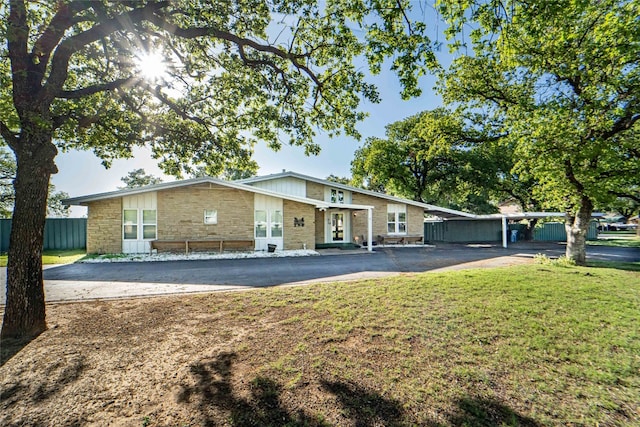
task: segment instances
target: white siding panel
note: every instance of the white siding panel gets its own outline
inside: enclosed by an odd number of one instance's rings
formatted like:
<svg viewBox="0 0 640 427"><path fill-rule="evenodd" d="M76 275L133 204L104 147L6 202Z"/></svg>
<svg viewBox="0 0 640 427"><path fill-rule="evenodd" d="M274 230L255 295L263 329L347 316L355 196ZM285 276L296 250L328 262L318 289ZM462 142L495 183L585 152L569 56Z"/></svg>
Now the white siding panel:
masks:
<svg viewBox="0 0 640 427"><path fill-rule="evenodd" d="M306 197L306 184L304 180L291 177L286 177L260 182L252 183L253 186L267 190L289 195L302 197Z"/></svg>
<svg viewBox="0 0 640 427"><path fill-rule="evenodd" d="M126 209L135 209L139 211L144 210L157 210L157 193L154 192L136 195L123 197L123 211ZM121 234L123 245L123 253L145 253L149 252L149 241L140 238L135 240L125 240ZM139 212L138 224L137 222L139 237L143 226L142 221L142 216Z"/></svg>
<svg viewBox="0 0 640 427"><path fill-rule="evenodd" d="M283 199L271 197L258 194L254 194L254 200L255 210L262 210L267 212L267 237L255 237L255 250L260 251L267 251L268 247L268 244L274 244L277 246L276 250L282 250L284 247L284 235L281 237L271 237L271 225L273 216L275 211L278 211L283 214Z"/></svg>

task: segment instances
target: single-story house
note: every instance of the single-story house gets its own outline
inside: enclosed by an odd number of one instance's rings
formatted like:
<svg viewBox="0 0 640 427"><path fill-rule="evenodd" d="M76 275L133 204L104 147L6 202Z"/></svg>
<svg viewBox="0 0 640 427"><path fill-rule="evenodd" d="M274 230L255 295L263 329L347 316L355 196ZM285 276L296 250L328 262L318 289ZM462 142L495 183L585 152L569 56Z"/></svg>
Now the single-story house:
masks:
<svg viewBox="0 0 640 427"><path fill-rule="evenodd" d="M446 218L473 218L475 215L357 188L288 171L237 181L227 181L209 177L184 180L67 199L64 204L88 206L87 233L87 253L147 253L160 242L186 244L187 249L206 242L221 250L235 242L250 244L255 251L267 250L269 246L282 250L301 249L315 249L317 245L366 242L369 250L378 236L397 242L405 236L423 236L424 213Z"/></svg>

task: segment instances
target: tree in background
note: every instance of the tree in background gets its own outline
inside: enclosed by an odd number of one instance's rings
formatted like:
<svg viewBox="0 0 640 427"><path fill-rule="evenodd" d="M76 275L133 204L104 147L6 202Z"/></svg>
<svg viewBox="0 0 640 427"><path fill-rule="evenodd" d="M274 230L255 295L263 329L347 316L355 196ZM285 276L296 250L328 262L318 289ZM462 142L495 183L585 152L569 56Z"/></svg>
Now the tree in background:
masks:
<svg viewBox="0 0 640 427"><path fill-rule="evenodd" d="M15 195L13 185L13 181L16 175L16 162L13 154L0 146L0 218L11 218L15 202ZM47 202L47 217L67 217L69 214L69 207L63 204L62 200L69 198L68 192L60 191L55 191L55 186L50 183L49 188Z"/></svg>
<svg viewBox="0 0 640 427"><path fill-rule="evenodd" d="M486 137L472 130L465 129L464 118L441 108L431 111L427 111L386 126L386 139L378 138L368 138L363 147L356 151L352 165L353 182L357 185L394 195L422 202L480 213L492 213L497 211L496 207L490 203L488 180L494 181L495 170L487 168L490 159L485 158L481 152L472 150L471 143Z"/></svg>
<svg viewBox="0 0 640 427"><path fill-rule="evenodd" d="M165 173L180 176L201 164L220 174L229 160L240 166L249 163L255 143L260 140L276 150L285 142L302 147L307 154L317 153L320 148L313 140L318 128L330 135L359 136L355 125L367 115L358 109L362 101L379 102L377 90L354 65L354 59L365 57L373 74L380 71L387 57L402 83L404 98L420 94L416 78L435 62L424 23L408 20L411 1L343 0L274 0L263 2L248 0L203 2L194 0L120 1L113 0L29 2L10 0L0 7L0 33L5 42L0 45L0 135L17 157L17 172L14 184L16 199L7 268L7 301L1 333L2 338L35 336L46 329L41 257L49 178L58 171L54 160L59 149L92 150L108 166L113 159L130 157L135 146L147 145Z"/></svg>
<svg viewBox="0 0 640 427"><path fill-rule="evenodd" d="M326 178L327 181L339 183L345 185L352 185L352 181L350 178L346 177L342 177L331 174Z"/></svg>
<svg viewBox="0 0 640 427"><path fill-rule="evenodd" d="M487 123L498 119L514 151L515 170L529 175L538 183L533 194L548 208L566 211L567 248L565 256L585 265L586 237L593 210L612 201L617 190L640 177L640 150L636 136L640 114L640 28L637 20L640 15L640 3L621 0L586 1L548 1L488 0L489 1L440 2L440 11L449 24L448 31L454 48L473 48L473 55L458 56L440 82L445 101L485 115ZM461 36L468 24L472 29L467 40Z"/></svg>
<svg viewBox="0 0 640 427"><path fill-rule="evenodd" d="M135 188L162 183L162 179L151 174L147 174L143 168L139 168L129 172L126 176L122 177L121 180L126 186L119 188Z"/></svg>

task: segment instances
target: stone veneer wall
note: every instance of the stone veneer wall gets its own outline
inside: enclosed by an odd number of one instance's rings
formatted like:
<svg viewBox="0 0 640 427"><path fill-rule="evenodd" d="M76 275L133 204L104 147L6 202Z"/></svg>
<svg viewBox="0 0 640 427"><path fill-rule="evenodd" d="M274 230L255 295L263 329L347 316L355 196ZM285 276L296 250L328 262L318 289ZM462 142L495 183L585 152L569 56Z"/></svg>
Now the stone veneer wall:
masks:
<svg viewBox="0 0 640 427"><path fill-rule="evenodd" d="M367 205L374 206L373 215L373 238L376 239L377 235L387 234L387 204L399 204L395 202L368 195L353 192L352 199L352 204ZM407 205L407 234L419 235L423 235L424 231L423 226L424 220L423 209L415 206ZM367 211L356 211L355 218L352 214L352 232L353 236L363 235L366 241L367 235Z"/></svg>
<svg viewBox="0 0 640 427"><path fill-rule="evenodd" d="M87 233L87 253L97 253L101 254L110 253L122 253L122 198L114 198L88 203Z"/></svg>
<svg viewBox="0 0 640 427"><path fill-rule="evenodd" d="M318 200L323 200L324 202L325 196L325 186L311 181L306 181L306 197L311 199Z"/></svg>
<svg viewBox="0 0 640 427"><path fill-rule="evenodd" d="M189 186L157 192L157 209L158 239L192 239L223 238L254 239L254 194L249 192L210 184L202 184L195 186ZM217 210L217 224L204 224L204 210Z"/></svg>
<svg viewBox="0 0 640 427"><path fill-rule="evenodd" d="M314 206L288 200L283 200L284 242L284 250L295 250L306 248L311 250L315 249L315 208ZM294 218L304 218L304 226L294 227Z"/></svg>
<svg viewBox="0 0 640 427"><path fill-rule="evenodd" d="M325 211L315 210L315 243L325 243Z"/></svg>

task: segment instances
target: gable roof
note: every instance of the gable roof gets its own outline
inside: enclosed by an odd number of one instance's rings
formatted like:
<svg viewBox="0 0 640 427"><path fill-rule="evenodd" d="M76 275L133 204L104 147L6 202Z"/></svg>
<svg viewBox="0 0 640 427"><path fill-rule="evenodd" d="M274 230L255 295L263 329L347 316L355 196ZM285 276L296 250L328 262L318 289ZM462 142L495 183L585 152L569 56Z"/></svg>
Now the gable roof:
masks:
<svg viewBox="0 0 640 427"><path fill-rule="evenodd" d="M328 208L335 207L355 209L367 209L373 207L366 205L342 204L336 204L304 197L289 195L262 189L254 186L244 184L238 181L226 181L211 177L202 177L145 186L136 188L130 188L109 192L95 194L71 198L63 200L62 203L66 205L85 205L91 202L158 191L166 190L200 184L207 183L240 190L272 197L284 199L310 205L312 205L317 208Z"/></svg>
<svg viewBox="0 0 640 427"><path fill-rule="evenodd" d="M439 217L448 219L459 218L476 218L475 214L465 212L424 203L401 198L377 192L317 178L290 171L283 171L282 173L270 174L271 175L258 176L242 180L234 181L245 184L249 184L283 178L296 178L336 188L384 199L398 203L406 204L423 208L425 212Z"/></svg>

